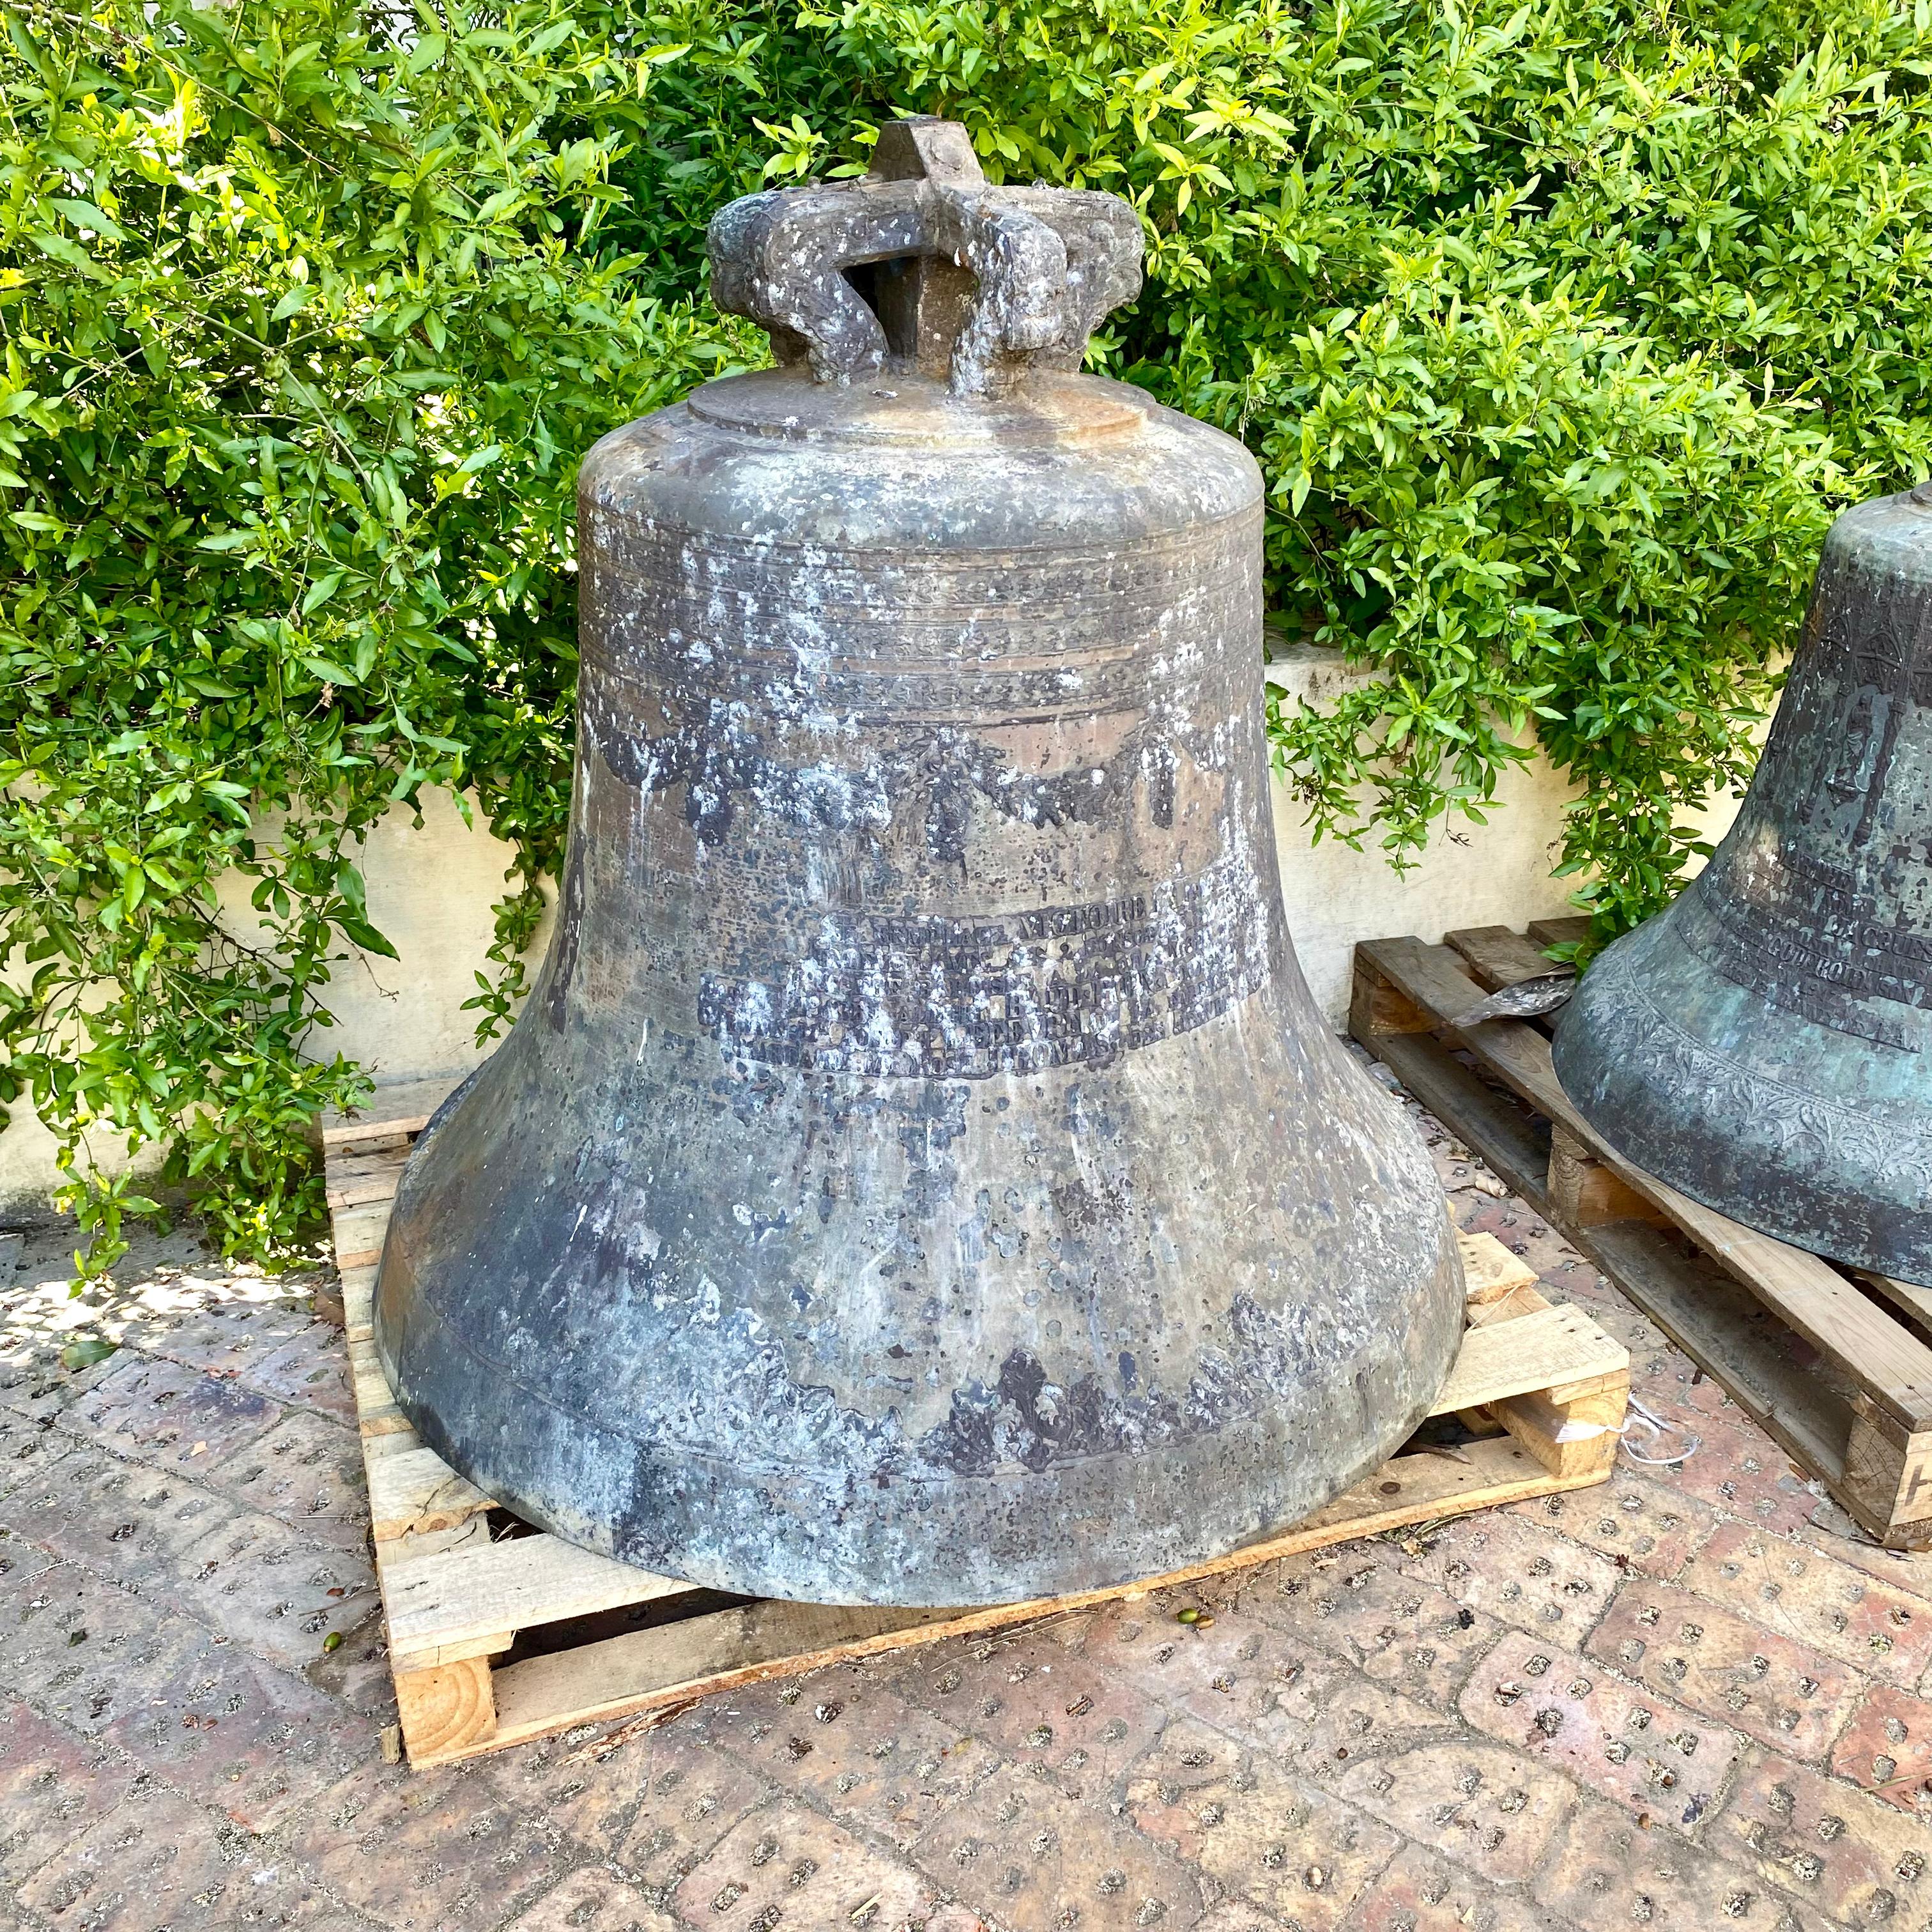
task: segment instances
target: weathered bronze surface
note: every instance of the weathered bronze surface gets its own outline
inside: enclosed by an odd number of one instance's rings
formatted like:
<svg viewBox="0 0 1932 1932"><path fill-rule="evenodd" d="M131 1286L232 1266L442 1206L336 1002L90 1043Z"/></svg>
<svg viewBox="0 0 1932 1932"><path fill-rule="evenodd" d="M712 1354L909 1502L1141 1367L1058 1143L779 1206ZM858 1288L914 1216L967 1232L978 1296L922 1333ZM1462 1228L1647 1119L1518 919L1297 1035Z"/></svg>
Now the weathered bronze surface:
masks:
<svg viewBox="0 0 1932 1932"><path fill-rule="evenodd" d="M1932 485L1858 506L1840 518L1827 538L1799 653L1759 767L1736 824L1706 870L1668 910L1611 946L1586 975L1556 1031L1555 1063L1566 1090L1593 1125L1632 1160L1706 1204L1807 1249L1915 1282L1932 1282Z"/></svg>
<svg viewBox="0 0 1932 1932"><path fill-rule="evenodd" d="M784 366L716 384L599 443L581 478L582 660L574 815L554 944L512 1035L432 1123L404 1178L382 1264L376 1337L402 1406L427 1440L489 1492L566 1538L704 1585L811 1600L968 1604L1109 1585L1215 1554L1306 1514L1386 1456L1432 1401L1462 1327L1460 1273L1439 1190L1419 1138L1323 1027L1295 965L1278 890L1260 703L1260 477L1242 446L1121 386L1075 374L1090 327L1138 286L1138 224L1112 196L986 189L959 130L929 122L887 129L874 178L738 202L713 225L716 292L772 329Z"/></svg>

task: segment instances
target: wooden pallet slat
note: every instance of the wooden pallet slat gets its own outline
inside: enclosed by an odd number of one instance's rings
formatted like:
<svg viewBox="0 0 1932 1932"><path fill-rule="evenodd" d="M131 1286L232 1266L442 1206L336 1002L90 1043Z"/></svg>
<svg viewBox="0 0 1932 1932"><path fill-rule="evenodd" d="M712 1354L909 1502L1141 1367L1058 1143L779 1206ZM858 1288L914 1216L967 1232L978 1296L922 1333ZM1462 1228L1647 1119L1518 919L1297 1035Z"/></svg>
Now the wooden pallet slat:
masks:
<svg viewBox="0 0 1932 1932"><path fill-rule="evenodd" d="M372 1459L367 1466L372 1538L379 1544L422 1529L449 1528L494 1507L491 1499L454 1470L432 1450L419 1445Z"/></svg>
<svg viewBox="0 0 1932 1932"><path fill-rule="evenodd" d="M1434 1414L1464 1413L1493 1432L1449 1450L1400 1453L1302 1524L1216 1558L1128 1588L988 1608L905 1610L757 1602L716 1610L715 1596L534 1532L500 1538L492 1532L494 1502L421 1442L394 1399L372 1344L375 1262L389 1202L369 1192L430 1108L412 1091L394 1118L372 1108L327 1147L339 1242L356 1243L342 1277L343 1316L369 1484L375 1551L402 1728L412 1764L424 1768L750 1682L941 1637L982 1632L1165 1588L1180 1587L1346 1538L1394 1531L1482 1508L1601 1482L1612 1466L1628 1384L1628 1354L1580 1310L1552 1307L1539 1293L1534 1273L1490 1234L1460 1237L1471 1329ZM650 1626L556 1647L551 1640L581 1619L650 1606ZM545 1632L539 1654L514 1654L519 1632Z"/></svg>
<svg viewBox="0 0 1932 1932"><path fill-rule="evenodd" d="M1454 1022L1488 990L1471 971L1473 958L1491 975L1528 968L1483 928L1434 946L1405 936L1358 945L1351 1030L1420 1101L1551 1220L1823 1483L1870 1532L1893 1546L1918 1547L1932 1540L1932 1346L1886 1305L1932 1310L1932 1292L1874 1282L1874 1295L1827 1260L1732 1221L1637 1168L1597 1136L1562 1091L1545 1032L1527 1021L1497 1018L1459 1028ZM1533 924L1527 937L1540 946L1581 936L1577 922ZM1787 1338L1796 1336L1823 1360L1818 1370L1793 1363ZM1529 1171L1538 1140L1546 1136L1547 1155L1540 1174Z"/></svg>
<svg viewBox="0 0 1932 1932"><path fill-rule="evenodd" d="M1493 926L1462 930L1446 935L1444 941L1462 956L1472 976L1490 993L1528 980L1546 977L1565 970L1540 946L1505 926Z"/></svg>

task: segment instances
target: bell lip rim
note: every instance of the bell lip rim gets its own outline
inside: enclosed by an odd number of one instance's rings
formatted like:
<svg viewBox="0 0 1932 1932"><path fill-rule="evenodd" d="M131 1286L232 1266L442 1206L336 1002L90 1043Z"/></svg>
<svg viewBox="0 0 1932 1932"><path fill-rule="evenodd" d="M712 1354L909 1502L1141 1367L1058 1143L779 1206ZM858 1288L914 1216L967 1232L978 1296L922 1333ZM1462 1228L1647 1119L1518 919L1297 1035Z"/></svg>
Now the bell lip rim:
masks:
<svg viewBox="0 0 1932 1932"><path fill-rule="evenodd" d="M722 1570L698 1576L669 1559L622 1553L616 1537L586 1536L569 1526L523 1484L496 1481L460 1452L434 1411L397 1385L396 1366L384 1348L379 1320L375 1346L398 1404L424 1442L460 1472L469 1461L473 1480L498 1504L540 1531L572 1546L703 1591L779 1601L892 1610L974 1610L1129 1590L1199 1564L1214 1563L1288 1533L1388 1462L1428 1415L1440 1393L1440 1377L1420 1385L1400 1426L1387 1421L1351 1467L1327 1472L1314 1498L1266 1522L1248 1523L1228 1537L1208 1538L1190 1552L1144 1559L1154 1565L1125 1576L1099 1581L1065 1575L1022 1586L1014 1594L988 1597L933 1585L932 1594L913 1594L877 1586L855 1595L832 1581L815 1588L808 1580L788 1580L773 1573L724 1580ZM1463 1336L1460 1299L1454 1321L1444 1324L1448 1372ZM1003 1469L965 1479L969 1483L1023 1480L1016 1470ZM1205 1450L1219 1441L1218 1431L1190 1438L1190 1447ZM1130 1452L1115 1450L1101 1459L1132 1464L1145 1460ZM1452 1240L1443 1250L1460 1280L1460 1256ZM909 1574L931 1571L928 1562Z"/></svg>

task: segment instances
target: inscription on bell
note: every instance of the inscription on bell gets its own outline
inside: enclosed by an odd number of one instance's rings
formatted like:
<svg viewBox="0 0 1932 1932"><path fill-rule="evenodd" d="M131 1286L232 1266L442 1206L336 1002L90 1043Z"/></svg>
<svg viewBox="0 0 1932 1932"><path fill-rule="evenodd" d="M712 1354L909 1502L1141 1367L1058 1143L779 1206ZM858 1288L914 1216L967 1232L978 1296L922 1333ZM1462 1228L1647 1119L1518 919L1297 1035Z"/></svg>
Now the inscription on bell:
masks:
<svg viewBox="0 0 1932 1932"><path fill-rule="evenodd" d="M1122 1053L1193 1030L1259 990L1271 970L1268 910L1248 865L1237 857L1221 862L1199 877L1111 900L1046 908L994 920L819 920L805 955L788 962L777 984L706 974L699 994L699 1018L726 1052L769 1064L875 1075L925 1073L970 1079L1082 1064L1106 1066Z"/></svg>

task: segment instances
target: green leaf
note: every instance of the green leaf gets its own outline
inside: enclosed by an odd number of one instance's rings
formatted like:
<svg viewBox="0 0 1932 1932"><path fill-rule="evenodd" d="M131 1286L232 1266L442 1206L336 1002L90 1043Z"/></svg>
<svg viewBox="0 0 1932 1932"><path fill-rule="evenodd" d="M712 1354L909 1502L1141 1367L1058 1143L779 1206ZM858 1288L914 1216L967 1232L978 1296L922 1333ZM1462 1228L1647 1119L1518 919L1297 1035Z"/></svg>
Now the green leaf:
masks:
<svg viewBox="0 0 1932 1932"><path fill-rule="evenodd" d="M102 1337L90 1336L78 1339L61 1349L59 1359L62 1366L72 1372L92 1366L116 1354L119 1344Z"/></svg>
<svg viewBox="0 0 1932 1932"><path fill-rule="evenodd" d="M301 615L306 618L327 602L343 581L345 573L338 568L318 578L304 595L299 608Z"/></svg>
<svg viewBox="0 0 1932 1932"><path fill-rule="evenodd" d="M127 242L133 238L91 202L68 197L53 196L48 199L47 206L75 226L115 242Z"/></svg>

